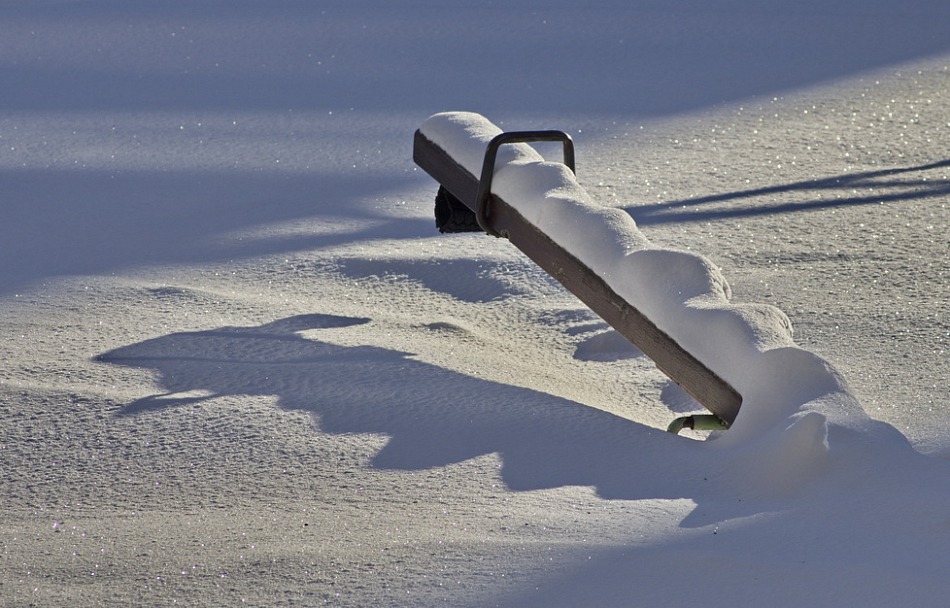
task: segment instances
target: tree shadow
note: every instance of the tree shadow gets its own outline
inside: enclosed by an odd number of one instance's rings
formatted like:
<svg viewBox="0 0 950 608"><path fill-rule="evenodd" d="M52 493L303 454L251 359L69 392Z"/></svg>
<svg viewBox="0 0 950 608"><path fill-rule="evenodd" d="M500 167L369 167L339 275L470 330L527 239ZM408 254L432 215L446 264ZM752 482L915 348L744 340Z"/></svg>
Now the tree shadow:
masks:
<svg viewBox="0 0 950 608"><path fill-rule="evenodd" d="M387 216L359 202L409 182L404 177L322 174L294 175L217 171L128 171L113 173L103 170L18 169L0 171L0 199L5 207L0 229L0 259L11 262L0 267L0 297L28 283L56 276L98 274L141 265L217 262L330 247L359 240L413 237L432 231L430 220ZM315 218L331 215L339 208L346 208L347 227L335 230L309 229L286 235L270 234L260 238L242 236L259 228L299 221L317 225Z"/></svg>
<svg viewBox="0 0 950 608"><path fill-rule="evenodd" d="M822 179L801 181L787 184L738 191L682 200L668 201L660 204L630 207L626 209L639 225L701 221L808 211L942 197L950 195L950 180L943 178L896 179L899 175L924 172L950 166L950 159L918 166L886 169L839 175ZM818 194L817 198L775 204L769 203L753 206L714 207L721 203L735 203L744 199L800 192ZM858 194L858 190L866 192L872 189L872 194ZM850 191L850 195L840 194Z"/></svg>
<svg viewBox="0 0 950 608"><path fill-rule="evenodd" d="M219 396L254 395L276 396L279 408L311 412L320 431L333 434L367 433L387 435L390 439L369 464L380 470L423 470L495 453L502 458L501 478L511 490L532 490L574 485L595 487L599 495L610 499L708 497L718 467L707 446L572 401L532 390L476 378L412 359L408 353L369 346L341 346L304 337L300 332L370 323L369 319L307 313L252 327L226 327L165 335L106 352L94 358L99 362L155 371L164 392L128 403L117 416L141 416L157 410L193 404ZM703 517L735 516L733 506L727 514L708 508Z"/></svg>

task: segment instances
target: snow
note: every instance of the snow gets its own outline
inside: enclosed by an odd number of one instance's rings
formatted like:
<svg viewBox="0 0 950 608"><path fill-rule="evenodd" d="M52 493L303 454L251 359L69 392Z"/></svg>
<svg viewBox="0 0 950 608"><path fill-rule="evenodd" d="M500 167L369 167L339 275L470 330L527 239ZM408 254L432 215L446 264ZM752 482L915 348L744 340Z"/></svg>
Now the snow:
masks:
<svg viewBox="0 0 950 608"><path fill-rule="evenodd" d="M0 459L0 585L4 605L334 605L339 606L946 605L950 492L947 350L948 263L950 8L938 2L634 2L488 4L348 2L77 2L0 2ZM411 163L412 134L418 127L459 147L456 157L480 167L478 144L496 130L458 108L478 112L502 129L563 128L578 145L576 181L545 145L504 147L495 184L527 213L740 389L745 401L735 427L721 434L664 432L672 417L701 410L628 344L505 241L478 235L439 235L431 218L435 184Z"/></svg>

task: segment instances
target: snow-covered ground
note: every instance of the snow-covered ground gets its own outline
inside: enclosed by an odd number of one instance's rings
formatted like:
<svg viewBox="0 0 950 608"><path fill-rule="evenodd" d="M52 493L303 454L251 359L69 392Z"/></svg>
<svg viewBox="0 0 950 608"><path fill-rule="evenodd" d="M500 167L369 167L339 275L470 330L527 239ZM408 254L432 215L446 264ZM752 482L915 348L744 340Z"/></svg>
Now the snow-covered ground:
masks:
<svg viewBox="0 0 950 608"><path fill-rule="evenodd" d="M950 6L936 0L756 2L507 2L489 6L455 2L132 2L0 1L0 605L661 606L946 605L950 590L950 321L950 145ZM445 110L476 110L504 128L559 128L575 136L579 181L595 203L627 211L655 247L688 251L712 260L732 287L732 302L776 305L791 319L796 344L834 366L848 386L799 384L779 373L754 380L775 393L746 404L736 428L711 441L664 432L672 417L699 410L642 356L505 241L478 235L438 235L431 219L435 183L411 163L412 134L430 115Z"/></svg>

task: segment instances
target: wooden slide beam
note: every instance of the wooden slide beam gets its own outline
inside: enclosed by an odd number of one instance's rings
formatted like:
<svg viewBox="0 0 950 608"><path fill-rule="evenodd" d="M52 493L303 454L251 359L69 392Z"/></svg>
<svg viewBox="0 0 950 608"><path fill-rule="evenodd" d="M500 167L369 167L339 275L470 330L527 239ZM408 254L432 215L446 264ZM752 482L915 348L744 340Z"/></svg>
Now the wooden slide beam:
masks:
<svg viewBox="0 0 950 608"><path fill-rule="evenodd" d="M599 276L587 266L523 217L519 212L504 200L492 193L490 199L489 231L507 239L652 360L659 369L728 426L734 423L743 399L736 390L659 328L646 316L620 296ZM476 200L479 190L479 179L418 130L414 137L413 160L425 171L472 211L476 212Z"/></svg>

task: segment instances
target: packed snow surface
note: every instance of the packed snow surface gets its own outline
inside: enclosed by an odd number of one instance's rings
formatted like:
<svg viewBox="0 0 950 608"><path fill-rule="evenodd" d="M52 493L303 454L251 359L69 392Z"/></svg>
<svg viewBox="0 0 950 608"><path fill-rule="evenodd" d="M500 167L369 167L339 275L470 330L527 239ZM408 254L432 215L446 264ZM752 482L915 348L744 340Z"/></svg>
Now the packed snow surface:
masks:
<svg viewBox="0 0 950 608"><path fill-rule="evenodd" d="M950 4L928 0L771 3L676 1L463 3L171 1L0 2L0 603L6 606L725 606L945 606L950 595L950 397L948 366L950 279ZM538 226L551 233L740 390L745 399L737 423L725 433L671 435L663 430L675 416L703 411L643 356L502 238L437 234L431 215L436 186L411 160L412 136L420 126L479 167L481 139L498 130L562 129L578 147L576 180L543 144L505 147L495 184Z"/></svg>

